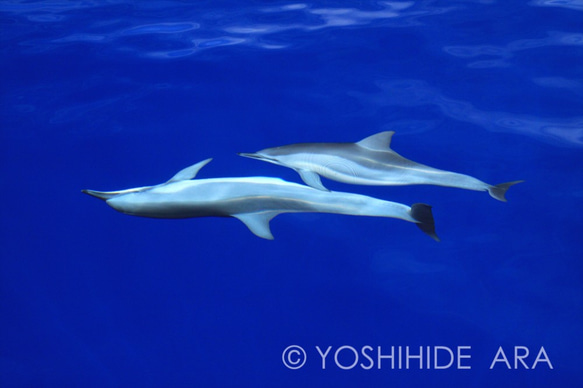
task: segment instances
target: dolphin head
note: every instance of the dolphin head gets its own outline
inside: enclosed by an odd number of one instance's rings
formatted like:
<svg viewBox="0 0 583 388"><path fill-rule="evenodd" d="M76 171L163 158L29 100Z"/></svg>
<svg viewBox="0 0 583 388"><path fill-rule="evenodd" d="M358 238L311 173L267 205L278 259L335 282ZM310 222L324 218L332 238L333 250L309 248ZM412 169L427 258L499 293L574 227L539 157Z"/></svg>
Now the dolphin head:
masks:
<svg viewBox="0 0 583 388"><path fill-rule="evenodd" d="M123 213L130 213L134 210L132 208L136 201L134 198L135 194L142 192L151 188L151 186L144 187L140 187L123 190L104 192L106 191L84 190L80 190L84 193L102 200L106 201L107 204L114 209Z"/></svg>

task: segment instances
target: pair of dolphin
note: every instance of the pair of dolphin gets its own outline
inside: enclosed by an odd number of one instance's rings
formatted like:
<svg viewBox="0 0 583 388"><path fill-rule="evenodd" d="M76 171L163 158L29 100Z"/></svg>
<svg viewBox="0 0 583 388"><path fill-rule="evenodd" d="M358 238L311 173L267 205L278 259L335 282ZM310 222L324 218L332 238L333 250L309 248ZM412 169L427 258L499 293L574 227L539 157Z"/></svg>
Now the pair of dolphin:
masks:
<svg viewBox="0 0 583 388"><path fill-rule="evenodd" d="M243 153L239 155L294 168L308 186L287 182L278 178L258 177L203 179L193 180L200 169L213 159L207 159L182 170L168 181L158 185L106 192L87 190L83 192L106 201L111 207L123 213L138 216L157 218L185 218L215 216L238 218L256 235L266 239L274 239L268 224L277 214L295 212L312 212L396 218L415 223L421 230L437 241L431 207L425 204L406 205L351 193L328 191L321 182L320 176L346 183L368 185L394 185L429 184L489 192L496 199L505 201L504 194L510 186L521 181L505 183L493 186L466 175L440 170L419 164L404 158L389 148L393 132L382 132L355 143L305 143L265 149L253 154Z"/></svg>

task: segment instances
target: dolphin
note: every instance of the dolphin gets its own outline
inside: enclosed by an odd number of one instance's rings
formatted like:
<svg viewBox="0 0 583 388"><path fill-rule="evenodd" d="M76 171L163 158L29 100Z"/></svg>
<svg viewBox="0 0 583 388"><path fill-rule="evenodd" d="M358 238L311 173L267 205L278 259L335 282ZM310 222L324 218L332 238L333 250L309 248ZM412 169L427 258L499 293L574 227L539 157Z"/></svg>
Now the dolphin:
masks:
<svg viewBox="0 0 583 388"><path fill-rule="evenodd" d="M264 161L294 169L308 186L321 190L327 190L321 182L320 176L333 180L350 184L383 186L423 184L452 187L478 191L487 191L495 199L506 202L505 194L509 187L522 181L516 181L493 185L488 184L468 175L441 170L414 162L403 157L390 148L390 144L394 131L385 131L368 137L356 143L302 143L264 149L255 153L239 153L238 155Z"/></svg>
<svg viewBox="0 0 583 388"><path fill-rule="evenodd" d="M221 178L193 180L201 168L213 159L207 159L182 170L168 181L158 185L140 187L117 191L106 192L90 190L82 190L82 192L106 201L109 206L122 213L137 216L157 218L230 217L238 218L257 236L266 239L274 239L268 222L280 213L311 212L397 218L414 223L425 233L438 242L431 207L425 204L414 204L410 207L403 204L381 200L363 195L349 193L321 191L304 185L288 182L278 178L262 177Z"/></svg>

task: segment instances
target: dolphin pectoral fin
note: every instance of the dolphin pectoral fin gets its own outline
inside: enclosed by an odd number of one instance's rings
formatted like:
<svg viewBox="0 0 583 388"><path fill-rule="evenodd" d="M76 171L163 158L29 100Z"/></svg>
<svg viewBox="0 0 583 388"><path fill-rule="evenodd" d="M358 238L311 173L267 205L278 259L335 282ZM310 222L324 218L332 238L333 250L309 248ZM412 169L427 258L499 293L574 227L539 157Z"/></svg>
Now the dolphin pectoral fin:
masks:
<svg viewBox="0 0 583 388"><path fill-rule="evenodd" d="M238 219L246 225L252 233L259 237L270 240L273 240L274 238L271 232L269 224L272 218L279 214L278 212L259 212L255 213L251 213L237 214L232 216Z"/></svg>
<svg viewBox="0 0 583 388"><path fill-rule="evenodd" d="M439 237L436 235L435 228L434 220L431 208L428 204L416 203L411 206L410 215L417 221L416 225L425 233L438 242L440 241Z"/></svg>
<svg viewBox="0 0 583 388"><path fill-rule="evenodd" d="M169 180L166 182L168 183L180 181L194 179L197 174L200 170L203 167L211 161L212 161L212 158L209 158L186 168L180 171L176 174Z"/></svg>
<svg viewBox="0 0 583 388"><path fill-rule="evenodd" d="M503 202L507 202L505 195L506 191L512 186L519 183L524 182L523 180L518 180L520 181L516 181L504 183L492 186L491 185L488 189L489 195L498 200Z"/></svg>
<svg viewBox="0 0 583 388"><path fill-rule="evenodd" d="M358 145L362 147L367 148L371 150L382 151L386 151L390 150L391 139L395 132L393 131L387 131L381 132L370 136L356 143Z"/></svg>
<svg viewBox="0 0 583 388"><path fill-rule="evenodd" d="M324 191L330 191L322 184L320 176L316 173L312 171L308 170L300 169L295 170L298 172L302 180L309 186L316 189Z"/></svg>

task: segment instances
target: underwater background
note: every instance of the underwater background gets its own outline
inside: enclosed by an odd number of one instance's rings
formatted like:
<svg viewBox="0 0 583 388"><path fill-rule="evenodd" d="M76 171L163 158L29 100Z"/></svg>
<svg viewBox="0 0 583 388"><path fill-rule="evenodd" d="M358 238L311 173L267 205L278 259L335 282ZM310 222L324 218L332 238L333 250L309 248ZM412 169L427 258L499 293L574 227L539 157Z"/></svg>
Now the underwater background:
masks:
<svg viewBox="0 0 583 388"><path fill-rule="evenodd" d="M52 1L0 1L0 178L0 387L353 387L358 386L583 387L583 266L581 257L583 222L583 2L579 0L483 1L189 1L58 0ZM332 190L353 192L407 204L418 202L432 204L439 244L408 223L394 219L307 213L281 215L270 222L275 241L258 239L236 218L164 220L133 217L117 213L102 202L81 193L81 189L114 190L161 183L185 167L210 157L215 158L196 177L271 176L301 183L294 170L240 157L235 153L300 142L353 142L387 129L395 132L391 148L409 159L441 169L468 174L491 184L524 179L508 191L506 204L490 198L487 193L434 186L367 187L322 180ZM441 370L412 358L410 369L391 367L390 360L376 357L408 346L413 354L440 346L472 355ZM287 355L283 351L294 344L306 351ZM318 349L330 349L324 369ZM509 360L500 362L500 347Z"/></svg>

